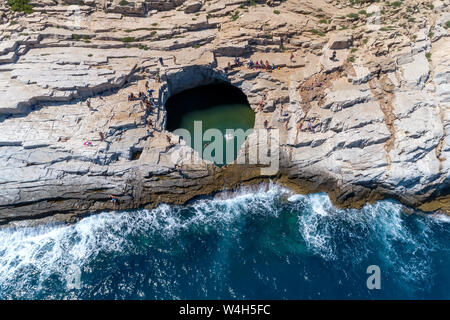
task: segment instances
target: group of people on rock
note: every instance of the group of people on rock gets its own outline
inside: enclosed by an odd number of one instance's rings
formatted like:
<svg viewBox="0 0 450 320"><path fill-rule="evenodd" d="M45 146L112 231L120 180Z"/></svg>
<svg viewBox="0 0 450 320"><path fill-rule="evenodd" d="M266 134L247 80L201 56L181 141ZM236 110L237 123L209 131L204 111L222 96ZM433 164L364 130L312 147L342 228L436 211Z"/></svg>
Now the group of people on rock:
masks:
<svg viewBox="0 0 450 320"><path fill-rule="evenodd" d="M156 103L154 98L153 97L153 92L156 90L152 89L148 89L149 87L148 80L145 85L145 86L147 90L147 94L141 91L139 93L137 97L135 94L131 93L128 96L128 101L131 101L140 100L141 107L145 107L146 113L150 113L152 109L156 107Z"/></svg>
<svg viewBox="0 0 450 320"><path fill-rule="evenodd" d="M141 91L136 96L133 92L128 95L128 101L133 101L140 100L141 107L145 107L145 115L143 118L144 123L150 127L154 126L152 120L147 117L152 113L152 109L156 108L156 102L153 96L154 89L149 89L149 81L145 81L145 86L147 94ZM85 101L87 106L91 111L97 111L91 105L91 101L89 99ZM82 142L84 146L88 147L92 147L93 145L92 141L88 140ZM100 141L104 141L105 137L103 133L99 132ZM158 73L155 77L155 81L159 83L160 82L159 71L158 69ZM153 136L153 132L149 128L147 131L148 136L151 137ZM162 57L158 60L163 65Z"/></svg>
<svg viewBox="0 0 450 320"><path fill-rule="evenodd" d="M243 63L239 60L241 59L237 57L234 58L234 62L232 65L231 62L228 62L227 67L225 67L225 71L227 74L227 72L232 70L233 68L242 66Z"/></svg>
<svg viewBox="0 0 450 320"><path fill-rule="evenodd" d="M271 65L267 59L265 63L262 60L254 62L251 59L248 63L248 67L251 69L264 69L270 71L277 69L277 67L272 63Z"/></svg>
<svg viewBox="0 0 450 320"><path fill-rule="evenodd" d="M253 61L251 58L246 65L251 69L263 69L269 71L280 69L280 67L275 65L274 63L269 63L268 59L264 62L263 60L257 61ZM231 70L236 67L239 67L243 65L243 62L241 62L240 58L236 57L234 59L234 63L228 62L228 66L224 68L226 73L227 72ZM291 52L290 59L291 62L294 62L294 58L295 58L294 52ZM334 60L336 55L336 54L334 50L332 60Z"/></svg>
<svg viewBox="0 0 450 320"><path fill-rule="evenodd" d="M151 130L153 123L149 117L152 112L157 106L155 99L153 96L155 90L149 88L149 81L145 81L145 87L147 94L141 91L140 91L138 96L135 96L132 92L128 97L128 101L140 100L140 106L145 109L145 114L142 118L144 125L148 126L147 133L148 136L151 137L153 136L153 130ZM159 78L160 77L156 78L157 83Z"/></svg>
<svg viewBox="0 0 450 320"><path fill-rule="evenodd" d="M133 101L140 100L144 102L147 98L149 98L146 94L141 91L140 91L138 95L133 94L135 93L130 93L128 96L128 101Z"/></svg>
<svg viewBox="0 0 450 320"><path fill-rule="evenodd" d="M265 62L263 60L257 61L254 62L251 58L247 64L248 68L253 69L263 69L269 71L270 71L274 70L278 68L279 69L273 62L271 65L267 59ZM243 66L243 62L237 57L236 57L233 64L232 65L229 61L227 67L225 67L225 72L231 71L233 69L237 67Z"/></svg>

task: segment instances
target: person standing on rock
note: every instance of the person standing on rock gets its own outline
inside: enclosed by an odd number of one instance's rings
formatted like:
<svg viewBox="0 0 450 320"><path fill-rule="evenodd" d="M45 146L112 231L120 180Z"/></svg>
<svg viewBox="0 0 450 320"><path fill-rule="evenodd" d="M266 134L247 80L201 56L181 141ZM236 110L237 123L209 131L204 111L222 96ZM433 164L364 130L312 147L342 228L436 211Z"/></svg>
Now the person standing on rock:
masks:
<svg viewBox="0 0 450 320"><path fill-rule="evenodd" d="M162 67L164 65L163 60L163 59L161 56L159 59L159 63L161 64Z"/></svg>
<svg viewBox="0 0 450 320"><path fill-rule="evenodd" d="M293 62L294 60L294 54L295 53L291 52L290 61Z"/></svg>
<svg viewBox="0 0 450 320"><path fill-rule="evenodd" d="M86 101L87 106L90 111L95 111L95 109L91 107L91 103L89 99Z"/></svg>
<svg viewBox="0 0 450 320"><path fill-rule="evenodd" d="M260 103L259 104L259 109L262 110L264 103L264 99L261 99Z"/></svg>
<svg viewBox="0 0 450 320"><path fill-rule="evenodd" d="M186 178L188 177L184 174L180 165L176 165L175 167L176 169L182 177L182 178Z"/></svg>
<svg viewBox="0 0 450 320"><path fill-rule="evenodd" d="M160 83L161 80L160 75L160 70L161 69L157 68L157 73L155 77L156 82L159 83Z"/></svg>
<svg viewBox="0 0 450 320"><path fill-rule="evenodd" d="M113 204L118 206L119 205L119 201L118 197L114 196L110 194L109 196L110 200Z"/></svg>

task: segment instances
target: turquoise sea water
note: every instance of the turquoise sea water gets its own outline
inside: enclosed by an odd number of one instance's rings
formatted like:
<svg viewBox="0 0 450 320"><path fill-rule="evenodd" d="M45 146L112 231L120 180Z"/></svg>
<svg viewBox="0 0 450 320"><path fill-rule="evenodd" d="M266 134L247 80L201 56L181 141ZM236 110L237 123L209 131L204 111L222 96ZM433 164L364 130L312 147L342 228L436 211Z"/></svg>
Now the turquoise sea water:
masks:
<svg viewBox="0 0 450 320"><path fill-rule="evenodd" d="M35 227L0 229L0 299L47 299L51 298L66 299L298 299L360 298L365 299L450 298L450 219L442 215L407 214L408 210L398 203L387 200L368 205L360 210L343 210L334 208L325 194L297 195L276 185L254 189L242 189L233 194L223 194L213 199L201 199L184 206L162 205L153 210L102 213L85 218L72 225L43 225ZM366 285L368 265L379 265L381 272L381 290L369 290Z"/></svg>

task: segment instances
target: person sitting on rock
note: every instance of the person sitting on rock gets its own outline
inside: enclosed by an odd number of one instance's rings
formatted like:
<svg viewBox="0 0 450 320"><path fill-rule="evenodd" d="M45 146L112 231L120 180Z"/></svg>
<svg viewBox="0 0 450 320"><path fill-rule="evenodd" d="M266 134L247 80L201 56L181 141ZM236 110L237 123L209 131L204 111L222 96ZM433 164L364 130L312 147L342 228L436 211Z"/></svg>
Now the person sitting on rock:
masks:
<svg viewBox="0 0 450 320"><path fill-rule="evenodd" d="M310 120L308 123L310 131L313 132L314 132L311 122Z"/></svg>
<svg viewBox="0 0 450 320"><path fill-rule="evenodd" d="M259 67L259 62L257 61L256 60L255 67L256 68L258 69Z"/></svg>
<svg viewBox="0 0 450 320"><path fill-rule="evenodd" d="M182 178L186 178L188 177L184 174L180 165L176 165L175 167L176 169L182 177Z"/></svg>
<svg viewBox="0 0 450 320"><path fill-rule="evenodd" d="M254 68L254 63L251 59L249 62L249 68L252 69Z"/></svg>
<svg viewBox="0 0 450 320"><path fill-rule="evenodd" d="M330 58L330 60L334 61L338 60L336 58L336 52L334 49L332 55Z"/></svg>
<svg viewBox="0 0 450 320"><path fill-rule="evenodd" d="M115 205L119 205L119 201L118 197L114 196L110 194L109 197L111 202Z"/></svg>
<svg viewBox="0 0 450 320"><path fill-rule="evenodd" d="M92 146L93 145L91 141L86 141L82 144L85 146Z"/></svg>
<svg viewBox="0 0 450 320"><path fill-rule="evenodd" d="M147 90L149 97L152 97L153 93L154 90L152 89L148 89L150 90Z"/></svg>
<svg viewBox="0 0 450 320"><path fill-rule="evenodd" d="M264 128L266 128L267 130L268 126L268 121L267 118L264 122Z"/></svg>

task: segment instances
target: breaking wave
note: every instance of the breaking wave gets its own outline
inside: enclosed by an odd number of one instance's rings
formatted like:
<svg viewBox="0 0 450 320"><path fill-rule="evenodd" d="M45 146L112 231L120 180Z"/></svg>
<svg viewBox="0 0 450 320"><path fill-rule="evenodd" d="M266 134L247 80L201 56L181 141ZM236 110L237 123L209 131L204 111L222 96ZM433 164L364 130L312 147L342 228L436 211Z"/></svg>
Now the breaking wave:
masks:
<svg viewBox="0 0 450 320"><path fill-rule="evenodd" d="M364 206L361 210L335 208L326 194L296 195L276 184L257 188L245 188L233 193L224 193L214 198L197 200L186 206L160 205L157 209L102 213L85 218L74 224L50 224L31 227L9 227L0 230L0 299L139 299L304 298L449 298L448 287L450 283L449 217L437 215L407 214L404 207L397 202L386 200ZM382 289L375 292L366 289L366 268L371 264L379 265L382 272Z"/></svg>

